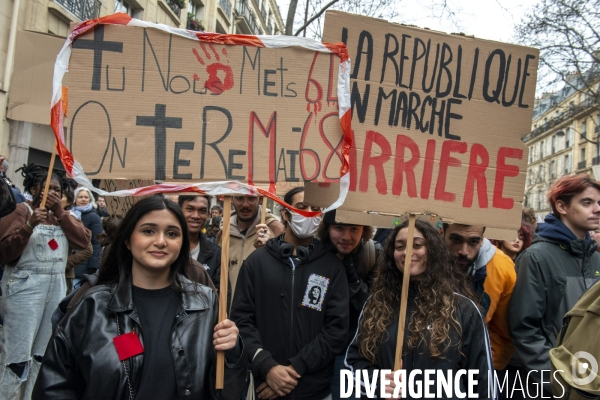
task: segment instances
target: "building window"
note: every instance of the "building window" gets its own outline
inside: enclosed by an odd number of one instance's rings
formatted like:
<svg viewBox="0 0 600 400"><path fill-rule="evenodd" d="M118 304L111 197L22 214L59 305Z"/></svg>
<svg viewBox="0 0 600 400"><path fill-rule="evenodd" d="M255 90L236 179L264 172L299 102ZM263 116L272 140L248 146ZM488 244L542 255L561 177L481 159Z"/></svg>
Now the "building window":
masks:
<svg viewBox="0 0 600 400"><path fill-rule="evenodd" d="M116 0L115 3L115 7L114 12L122 12L127 14L133 17L133 7L130 6L126 1L127 0Z"/></svg>
<svg viewBox="0 0 600 400"><path fill-rule="evenodd" d="M568 127L570 128L567 128L565 136L565 148L569 148L572 144L572 139L573 131L572 127Z"/></svg>
<svg viewBox="0 0 600 400"><path fill-rule="evenodd" d="M534 159L534 153L535 149L533 146L529 148L529 152L528 161L529 164L533 163Z"/></svg>
<svg viewBox="0 0 600 400"><path fill-rule="evenodd" d="M204 6L202 3L198 2L198 3L193 0L188 0L188 15L198 21L202 21L203 19L204 10Z"/></svg>
<svg viewBox="0 0 600 400"><path fill-rule="evenodd" d="M540 159L543 159L545 156L545 145L546 147L545 141L541 141L540 146Z"/></svg>
<svg viewBox="0 0 600 400"><path fill-rule="evenodd" d="M543 208L544 204L543 193L542 191L538 191L537 196L538 203L537 204L537 209L540 210Z"/></svg>
<svg viewBox="0 0 600 400"><path fill-rule="evenodd" d="M115 7L114 12L122 12L127 14L133 18L142 19L143 17L143 9L136 7L133 3L126 0L115 0Z"/></svg>
<svg viewBox="0 0 600 400"><path fill-rule="evenodd" d="M555 153L557 150L558 137L555 135L553 135L551 141L551 154L555 154Z"/></svg>
<svg viewBox="0 0 600 400"><path fill-rule="evenodd" d="M551 180L556 178L556 160L552 160L550 163L549 170Z"/></svg>
<svg viewBox="0 0 600 400"><path fill-rule="evenodd" d="M567 175L571 173L571 156L572 155L568 154L564 156L564 174Z"/></svg>
<svg viewBox="0 0 600 400"><path fill-rule="evenodd" d="M581 123L580 132L580 136L584 138L586 137L587 133L587 121L585 118Z"/></svg>
<svg viewBox="0 0 600 400"><path fill-rule="evenodd" d="M583 148L580 151L580 162L584 162L585 160L585 150L587 149Z"/></svg>

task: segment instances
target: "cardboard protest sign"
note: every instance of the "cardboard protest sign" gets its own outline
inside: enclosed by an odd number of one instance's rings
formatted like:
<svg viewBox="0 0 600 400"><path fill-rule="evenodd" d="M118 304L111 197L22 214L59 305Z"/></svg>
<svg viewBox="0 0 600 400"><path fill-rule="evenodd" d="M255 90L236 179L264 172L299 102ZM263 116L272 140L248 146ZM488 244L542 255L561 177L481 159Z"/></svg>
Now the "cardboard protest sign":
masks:
<svg viewBox="0 0 600 400"><path fill-rule="evenodd" d="M105 196L106 204L109 214L115 214L124 216L131 207L137 202L146 196ZM105 180L100 180L99 189L109 192L113 192L130 189L136 189L141 187L153 185L154 182L150 180L114 180L109 179Z"/></svg>
<svg viewBox="0 0 600 400"><path fill-rule="evenodd" d="M351 150L350 191L342 208L396 214L411 212L432 213L453 221L516 230L520 222L526 172L527 150L520 137L530 129L533 107L539 51L531 48L414 28L371 18L334 11L327 11L323 40L346 42L352 63L351 82L352 121L354 137ZM323 206L339 189L307 184L306 201Z"/></svg>
<svg viewBox="0 0 600 400"><path fill-rule="evenodd" d="M10 119L48 125L50 121L50 116L48 112L52 90L52 79L56 57L64 42L64 38L38 32L19 30L17 34L16 49L7 114ZM68 85L65 78L63 84Z"/></svg>
<svg viewBox="0 0 600 400"><path fill-rule="evenodd" d="M252 36L238 38L237 44L221 44L217 41L205 42L200 36L195 40L165 30L140 26L100 24L74 38L69 63L69 109L66 146L89 178L160 180L197 182L235 180L256 184L293 183L302 181L339 182L343 139L338 106L338 71L341 58L335 54L293 46L272 48ZM235 36L211 34L215 37Z"/></svg>

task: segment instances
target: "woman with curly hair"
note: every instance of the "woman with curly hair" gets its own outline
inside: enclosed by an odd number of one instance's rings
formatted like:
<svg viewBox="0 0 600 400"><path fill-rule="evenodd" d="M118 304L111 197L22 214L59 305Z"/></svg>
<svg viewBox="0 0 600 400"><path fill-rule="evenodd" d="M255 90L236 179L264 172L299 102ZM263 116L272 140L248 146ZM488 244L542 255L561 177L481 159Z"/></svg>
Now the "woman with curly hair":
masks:
<svg viewBox="0 0 600 400"><path fill-rule="evenodd" d="M445 374L451 369L453 378L458 370L478 370L476 390L480 398L488 398L488 373L493 373L490 348L483 317L477 305L472 301L473 295L466 277L455 265L439 233L428 222L416 221L410 271L410 279L402 360L402 367L409 375L412 370L434 369ZM380 270L371 290L371 295L365 305L359 321L359 328L346 354L346 365L353 370L368 370L371 377L375 369L394 369L394 362L404 264L408 232L407 221L395 228L385 246L380 262ZM431 383L427 390L431 393L437 394L436 398L458 398L458 391L467 392L466 373L458 386L452 385L452 394L443 389L438 393L437 380L422 382L424 394L426 384ZM388 377L392 382L383 389L392 395L395 387L393 377ZM412 398L407 389L405 398Z"/></svg>

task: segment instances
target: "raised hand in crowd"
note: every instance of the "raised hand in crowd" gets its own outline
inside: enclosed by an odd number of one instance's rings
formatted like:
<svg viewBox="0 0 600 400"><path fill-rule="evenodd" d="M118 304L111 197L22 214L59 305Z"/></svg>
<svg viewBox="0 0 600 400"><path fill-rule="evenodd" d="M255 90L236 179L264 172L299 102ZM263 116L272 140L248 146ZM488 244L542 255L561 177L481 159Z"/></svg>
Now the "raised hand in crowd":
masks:
<svg viewBox="0 0 600 400"><path fill-rule="evenodd" d="M256 248L260 248L266 245L267 241L271 238L269 229L268 228L266 224L259 224L255 226L258 231L257 237L254 243L254 247Z"/></svg>

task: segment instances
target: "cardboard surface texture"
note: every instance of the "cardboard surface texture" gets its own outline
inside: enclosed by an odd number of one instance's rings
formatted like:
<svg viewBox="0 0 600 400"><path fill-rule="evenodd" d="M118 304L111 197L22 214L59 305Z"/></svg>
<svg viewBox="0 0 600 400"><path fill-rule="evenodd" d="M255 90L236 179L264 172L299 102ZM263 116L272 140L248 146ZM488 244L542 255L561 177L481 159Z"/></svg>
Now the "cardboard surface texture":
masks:
<svg viewBox="0 0 600 400"><path fill-rule="evenodd" d="M341 160L339 152L342 140L337 101L337 80L340 60L337 56L294 47L277 49L203 43L155 29L109 25L99 25L74 41L69 67L69 111L67 145L89 178L205 181L238 180L257 185L274 182L296 183L305 180L339 182Z"/></svg>
<svg viewBox="0 0 600 400"><path fill-rule="evenodd" d="M56 57L64 43L64 38L42 33L19 30L17 33L16 48L9 100L7 117L14 120L50 125L50 103L52 95L52 82ZM62 84L67 85L66 76Z"/></svg>
<svg viewBox="0 0 600 400"><path fill-rule="evenodd" d="M392 229L398 225L404 223L407 219L407 215L389 215L356 211L341 209L336 209L336 222L343 223L370 226L378 228L388 228ZM439 217L428 215L417 215L417 220L422 220L429 223L437 229L441 229L443 222Z"/></svg>
<svg viewBox="0 0 600 400"><path fill-rule="evenodd" d="M462 223L516 230L520 224L528 151L520 137L530 129L533 109L539 51L535 49L404 26L376 19L329 10L326 15L323 41L346 41L352 64L351 81L352 119L354 142L351 152L351 174L350 193L341 209L372 211L394 214L409 212L428 212ZM337 185L307 184L306 202L326 207L339 191Z"/></svg>
<svg viewBox="0 0 600 400"><path fill-rule="evenodd" d="M513 230L494 228L486 228L484 235L487 239L504 240L508 241L515 240L518 236L518 230Z"/></svg>
<svg viewBox="0 0 600 400"><path fill-rule="evenodd" d="M112 196L104 196L109 214L115 214L125 216L127 212L134 204L147 196L126 196L122 197ZM122 190L138 188L155 184L152 180L120 180L102 179L98 187L103 190L110 192Z"/></svg>

